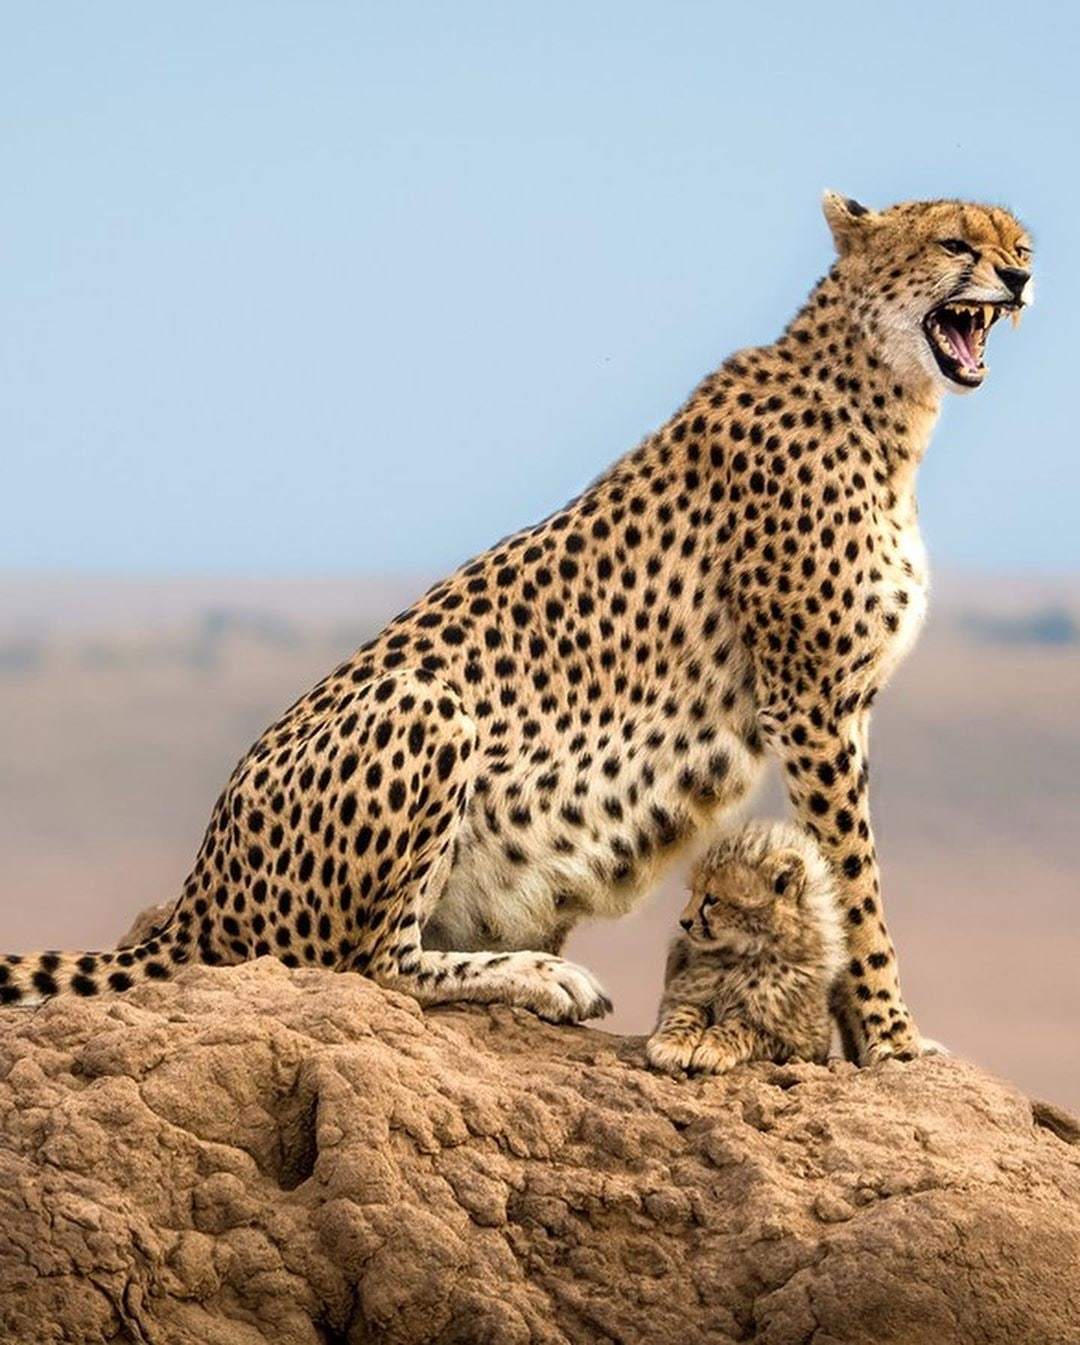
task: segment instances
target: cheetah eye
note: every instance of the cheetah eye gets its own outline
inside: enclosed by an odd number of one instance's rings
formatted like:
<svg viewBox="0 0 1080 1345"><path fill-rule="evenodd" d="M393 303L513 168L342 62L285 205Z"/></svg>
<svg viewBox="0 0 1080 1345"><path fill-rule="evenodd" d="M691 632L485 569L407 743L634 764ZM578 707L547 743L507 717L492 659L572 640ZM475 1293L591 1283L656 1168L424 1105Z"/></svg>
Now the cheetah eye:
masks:
<svg viewBox="0 0 1080 1345"><path fill-rule="evenodd" d="M1032 254L1029 246L1017 244L1014 249L1017 259L1023 262L1030 260Z"/></svg>
<svg viewBox="0 0 1080 1345"><path fill-rule="evenodd" d="M967 255L973 258L977 257L975 250L968 244L964 241L959 239L944 239L938 241L941 248L951 255Z"/></svg>

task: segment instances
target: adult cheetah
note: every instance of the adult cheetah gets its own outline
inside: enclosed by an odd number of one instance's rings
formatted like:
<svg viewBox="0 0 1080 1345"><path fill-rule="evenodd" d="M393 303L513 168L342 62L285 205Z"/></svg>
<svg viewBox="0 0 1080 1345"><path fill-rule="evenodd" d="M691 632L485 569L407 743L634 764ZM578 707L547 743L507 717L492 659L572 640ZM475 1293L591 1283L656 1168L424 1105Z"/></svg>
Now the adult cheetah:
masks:
<svg viewBox="0 0 1080 1345"><path fill-rule="evenodd" d="M167 924L130 951L10 957L0 963L0 999L8 1003L126 988L195 960L219 964L274 953L288 964L361 971L426 1003L466 999L520 1004L556 1021L580 1021L610 1007L592 975L556 955L579 918L627 913L683 844L714 825L749 790L770 754L779 758L796 812L835 870L848 947L840 1007L848 1053L863 1061L925 1048L903 1001L882 909L868 798L867 726L873 697L915 637L924 612L926 571L916 520L915 476L945 392L981 384L985 334L1002 312L1017 314L1029 298L1030 240L1005 209L951 201L901 204L878 212L829 192L823 206L838 251L833 267L774 345L738 352L706 379L671 420L558 513L496 545L432 589L287 711L239 762L216 806L193 870Z"/></svg>

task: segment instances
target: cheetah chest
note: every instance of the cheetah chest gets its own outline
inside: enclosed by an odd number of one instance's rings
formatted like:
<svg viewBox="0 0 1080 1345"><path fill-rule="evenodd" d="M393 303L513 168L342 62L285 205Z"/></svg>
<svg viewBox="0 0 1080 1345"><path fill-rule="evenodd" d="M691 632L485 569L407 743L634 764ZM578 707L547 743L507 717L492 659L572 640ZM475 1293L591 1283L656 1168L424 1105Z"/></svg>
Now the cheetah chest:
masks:
<svg viewBox="0 0 1080 1345"><path fill-rule="evenodd" d="M881 685L888 679L916 641L927 611L927 563L925 547L917 525L913 521L899 533L897 548L878 587L881 597L881 607L885 615L888 637L874 668L877 684Z"/></svg>

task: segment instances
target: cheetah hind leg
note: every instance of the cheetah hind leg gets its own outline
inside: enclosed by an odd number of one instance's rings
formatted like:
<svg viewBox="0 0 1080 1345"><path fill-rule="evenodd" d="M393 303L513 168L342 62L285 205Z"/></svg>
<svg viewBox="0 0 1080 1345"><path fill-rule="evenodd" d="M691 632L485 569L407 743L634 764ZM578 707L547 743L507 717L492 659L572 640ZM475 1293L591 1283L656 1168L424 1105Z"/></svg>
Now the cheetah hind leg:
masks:
<svg viewBox="0 0 1080 1345"><path fill-rule="evenodd" d="M446 868L437 861L427 875L410 885L403 914L393 923L400 932L396 945L373 957L366 971L380 984L413 996L423 1006L458 1002L499 1003L525 1008L552 1023L574 1023L603 1016L612 1010L612 1003L594 976L587 969L556 956L537 951L490 952L456 952L422 948L422 912L430 908L424 892L430 874ZM452 843L452 830L447 837L447 846Z"/></svg>
<svg viewBox="0 0 1080 1345"><path fill-rule="evenodd" d="M421 932L449 871L449 856L467 809L471 791L475 753L475 727L458 706L457 712L429 725L445 744L453 745L454 769L442 772L427 801L427 815L439 814L437 834L417 853L406 857L406 868L398 879L394 914L383 923L383 933L376 946L351 965L386 987L407 993L424 1005L458 1002L499 1003L525 1008L552 1023L574 1023L609 1014L613 1004L590 971L569 961L542 951L460 952L423 949Z"/></svg>

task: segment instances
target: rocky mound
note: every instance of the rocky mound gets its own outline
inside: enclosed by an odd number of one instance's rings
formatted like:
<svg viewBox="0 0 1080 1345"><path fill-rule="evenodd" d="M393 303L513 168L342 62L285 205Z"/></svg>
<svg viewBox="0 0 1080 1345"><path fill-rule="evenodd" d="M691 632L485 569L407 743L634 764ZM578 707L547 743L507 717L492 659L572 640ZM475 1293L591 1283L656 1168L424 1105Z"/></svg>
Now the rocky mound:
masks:
<svg viewBox="0 0 1080 1345"><path fill-rule="evenodd" d="M859 1072L847 1065L743 1068L724 1080L674 1081L644 1071L641 1039L546 1026L518 1010L471 1008L429 1012L356 976L292 971L269 959L232 969L191 968L173 985L147 985L124 997L62 1002L0 1015L0 1338L11 1345L106 1341L182 1345L509 1345L611 1342L795 1345L1080 1342L1080 1150L1072 1120L958 1061L935 1059Z"/></svg>

